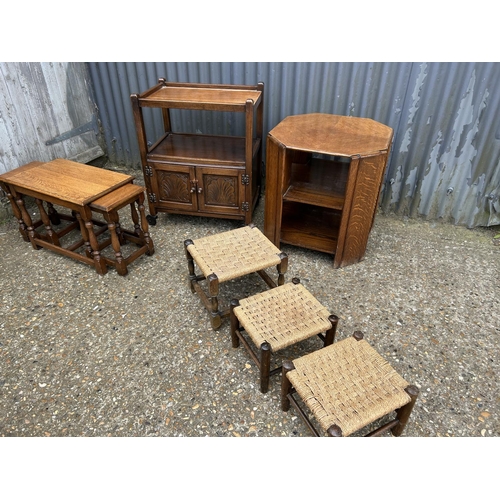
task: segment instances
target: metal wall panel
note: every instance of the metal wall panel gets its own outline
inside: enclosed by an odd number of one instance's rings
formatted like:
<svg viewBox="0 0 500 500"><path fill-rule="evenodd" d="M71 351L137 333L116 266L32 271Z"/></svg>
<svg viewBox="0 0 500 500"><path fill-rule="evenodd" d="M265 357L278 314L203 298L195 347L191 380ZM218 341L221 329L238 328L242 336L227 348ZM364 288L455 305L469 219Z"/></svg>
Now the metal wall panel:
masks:
<svg viewBox="0 0 500 500"><path fill-rule="evenodd" d="M58 157L68 158L76 161L87 162L104 154L98 140L99 130L95 103L91 91L90 79L87 66L83 63L1 62L0 67L0 174L32 161L49 161Z"/></svg>
<svg viewBox="0 0 500 500"><path fill-rule="evenodd" d="M159 77L181 82L252 84L262 81L265 85L264 130L265 135L287 115L320 112L371 118L391 126L395 132L393 148L383 185L380 201L382 210L412 217L440 218L468 226L500 224L500 126L498 120L500 96L499 63L410 63L248 62L172 62L124 63L103 62L89 64L109 156L112 161L138 168L140 161L129 96L143 91L157 83ZM244 134L243 118L235 114L200 111L172 110L173 129L191 132ZM149 134L160 135L162 126L160 114L148 109L145 122Z"/></svg>
<svg viewBox="0 0 500 500"><path fill-rule="evenodd" d="M133 123L130 94L139 93L156 84L160 76L172 81L200 83L255 84L260 81L265 83L264 122L265 135L284 118L288 115L317 112L370 117L394 127L399 123L398 109L404 99L412 64L370 63L153 63L111 63L89 63L109 155L112 161L132 166L139 166L140 158ZM187 110L171 110L173 129L189 132L244 134L244 115ZM148 131L153 137L162 133L161 114L152 109L145 109L145 123Z"/></svg>
<svg viewBox="0 0 500 500"><path fill-rule="evenodd" d="M500 65L492 63L423 63L414 64L402 113L402 120L395 138L392 156L386 178L385 191L382 197L383 210L392 210L413 217L421 215L431 219L441 218L470 227L500 224L500 123L498 119L500 108Z"/></svg>

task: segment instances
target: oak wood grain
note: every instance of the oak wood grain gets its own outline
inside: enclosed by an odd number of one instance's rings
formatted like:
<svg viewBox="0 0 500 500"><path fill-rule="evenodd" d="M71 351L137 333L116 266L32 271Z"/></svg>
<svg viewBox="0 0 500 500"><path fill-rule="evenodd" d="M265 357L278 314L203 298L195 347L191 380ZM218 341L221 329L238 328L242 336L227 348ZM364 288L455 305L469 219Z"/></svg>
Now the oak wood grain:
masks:
<svg viewBox="0 0 500 500"><path fill-rule="evenodd" d="M149 205L150 215L155 218L158 212L179 213L202 216L236 218L249 225L261 191L263 115L264 83L260 82L256 85L232 85L167 82L164 78L160 78L157 85L139 94L132 94L131 99ZM245 113L245 137L172 132L170 109L202 110ZM165 128L159 136L147 138L144 123L143 108L160 108Z"/></svg>
<svg viewBox="0 0 500 500"><path fill-rule="evenodd" d="M128 175L63 159L56 159L46 163L34 162L20 167L0 176L0 179L17 188L23 188L48 198L83 206L113 190L132 181L135 177Z"/></svg>
<svg viewBox="0 0 500 500"><path fill-rule="evenodd" d="M334 268L341 267L355 263L363 258L376 210L381 184L387 161L393 134L392 128L370 119L314 113L287 117L268 133L267 141L266 184L266 197L264 233L278 248L281 242L325 252L334 255Z"/></svg>

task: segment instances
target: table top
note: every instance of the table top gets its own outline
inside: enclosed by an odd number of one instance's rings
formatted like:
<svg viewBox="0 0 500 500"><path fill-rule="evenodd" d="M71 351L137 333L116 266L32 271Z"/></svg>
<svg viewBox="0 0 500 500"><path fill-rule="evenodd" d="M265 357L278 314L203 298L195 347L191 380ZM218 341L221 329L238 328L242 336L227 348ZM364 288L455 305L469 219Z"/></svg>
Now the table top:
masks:
<svg viewBox="0 0 500 500"><path fill-rule="evenodd" d="M110 192L117 188L133 181L134 176L111 171L64 159L56 159L49 162L32 162L0 175L0 181L17 188L22 188L50 197L78 205L85 205Z"/></svg>
<svg viewBox="0 0 500 500"><path fill-rule="evenodd" d="M393 132L392 128L372 119L319 113L288 116L268 133L287 147L300 150L340 156L368 155L389 149L392 140Z"/></svg>
<svg viewBox="0 0 500 500"><path fill-rule="evenodd" d="M206 87L207 88L193 87L162 86L153 92L141 94L139 98L142 106L149 106L168 107L190 109L204 109L244 111L247 100L252 100L255 106L261 98L262 92L258 90L234 88L235 89Z"/></svg>

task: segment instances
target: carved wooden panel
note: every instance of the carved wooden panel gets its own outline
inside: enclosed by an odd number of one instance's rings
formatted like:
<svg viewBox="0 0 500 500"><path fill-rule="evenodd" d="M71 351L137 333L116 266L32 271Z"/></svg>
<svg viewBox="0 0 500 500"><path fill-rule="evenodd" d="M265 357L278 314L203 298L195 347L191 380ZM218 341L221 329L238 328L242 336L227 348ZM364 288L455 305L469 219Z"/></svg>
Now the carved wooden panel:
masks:
<svg viewBox="0 0 500 500"><path fill-rule="evenodd" d="M205 193L204 200L206 205L226 206L235 207L238 205L238 188L237 184L238 178L234 176L210 175L204 175L203 180Z"/></svg>
<svg viewBox="0 0 500 500"><path fill-rule="evenodd" d="M373 220L377 207L377 202L385 166L387 159L387 155L381 154L377 156L361 158L359 165L356 183L353 193L353 202L350 211L346 230L344 247L342 249L340 266L351 264L360 261L359 256L364 254L367 244Z"/></svg>
<svg viewBox="0 0 500 500"><path fill-rule="evenodd" d="M171 201L183 203L191 203L190 182L190 178L189 173L164 171L162 170L157 170L159 195L160 201Z"/></svg>

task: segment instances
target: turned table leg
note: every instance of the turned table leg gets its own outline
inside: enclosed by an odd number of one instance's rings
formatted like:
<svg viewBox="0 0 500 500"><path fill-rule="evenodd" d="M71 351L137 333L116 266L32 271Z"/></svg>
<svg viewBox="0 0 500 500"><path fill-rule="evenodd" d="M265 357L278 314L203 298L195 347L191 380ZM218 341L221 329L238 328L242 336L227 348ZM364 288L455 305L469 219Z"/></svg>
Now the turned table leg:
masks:
<svg viewBox="0 0 500 500"><path fill-rule="evenodd" d="M92 215L91 209L87 206L84 207L82 217L84 220L92 253L91 253L97 273L103 275L107 273L107 267L105 261L101 258L98 241L93 228Z"/></svg>
<svg viewBox="0 0 500 500"><path fill-rule="evenodd" d="M112 245L115 255L115 266L118 274L122 275L126 275L128 271L126 263L121 252L121 247L120 236L117 232L117 230L120 226L119 221L119 217L117 212L109 212L111 213L105 214L105 218L108 224L108 228L110 232Z"/></svg>
<svg viewBox="0 0 500 500"><path fill-rule="evenodd" d="M45 209L42 200L36 198L35 200L39 210L40 216L45 227L45 229L52 243L60 247L59 239L55 231L53 231L50 218Z"/></svg>
<svg viewBox="0 0 500 500"><path fill-rule="evenodd" d="M48 214L49 218L53 225L58 225L62 222L61 221L59 214L57 211L54 207L52 203L48 202L47 201L48 210Z"/></svg>
<svg viewBox="0 0 500 500"><path fill-rule="evenodd" d="M11 205L13 213L18 222L19 231L24 241L28 242L30 241L27 230L27 226L24 222L21 212L17 204L13 195L8 187L2 184L0 185L5 192L8 199Z"/></svg>
<svg viewBox="0 0 500 500"><path fill-rule="evenodd" d="M73 214L79 224L80 230L81 235L84 242L84 247L85 253L88 258L92 258L92 249L90 244L88 232L84 221L80 213L76 211L73 211Z"/></svg>
<svg viewBox="0 0 500 500"><path fill-rule="evenodd" d="M25 206L24 201L21 195L17 195L16 200L19 210L22 216L23 221L26 227L26 231L29 239L34 249L38 250L40 247L36 243L36 237L34 228L32 220Z"/></svg>

